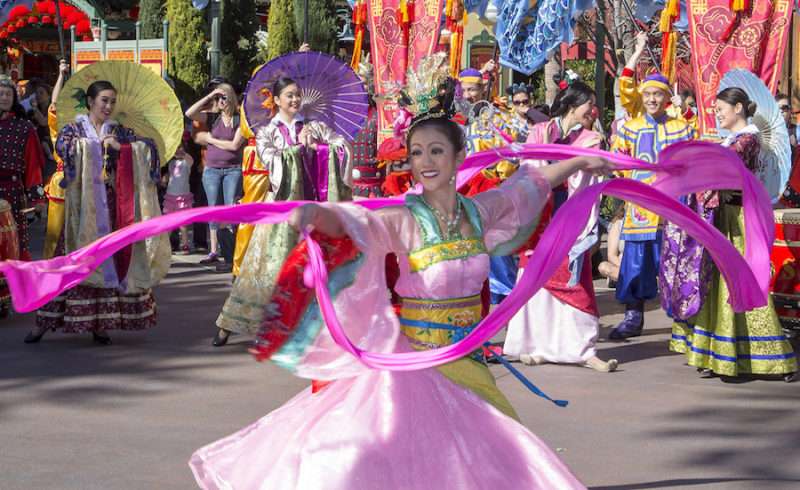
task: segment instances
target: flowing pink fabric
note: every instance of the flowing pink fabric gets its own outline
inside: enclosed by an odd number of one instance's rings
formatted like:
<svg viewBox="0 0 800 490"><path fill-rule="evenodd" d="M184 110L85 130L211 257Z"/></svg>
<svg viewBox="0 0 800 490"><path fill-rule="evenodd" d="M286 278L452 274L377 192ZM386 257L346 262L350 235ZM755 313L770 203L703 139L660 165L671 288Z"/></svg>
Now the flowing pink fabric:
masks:
<svg viewBox="0 0 800 490"><path fill-rule="evenodd" d="M504 415L476 394L444 377L436 369L405 372L368 370L357 376L336 380L315 394L307 389L251 425L201 448L192 455L189 464L199 486L204 489L248 490L329 489L368 490L392 489L413 490L445 489L450 490L522 489L527 490L574 490L586 488L548 445L514 419ZM401 349L410 348L402 341Z"/></svg>
<svg viewBox="0 0 800 490"><path fill-rule="evenodd" d="M460 343L433 350L403 353L379 354L360 350L347 338L334 310L326 285L327 274L317 245L310 241L312 272L317 296L326 325L337 344L371 368L394 370L410 370L434 367L463 357L497 333L553 273L585 225L585 221L574 217L586 216L601 194L616 196L651 209L684 229L704 245L715 261L730 288L732 307L737 311L745 311L767 304L769 289L769 254L774 232L770 201L765 189L745 167L733 151L712 143L688 142L674 145L663 152L657 165L597 150L567 147L563 145L524 145L478 153L465 162L459 174L459 182L465 182L478 170L499 160L511 158L561 160L575 156L598 156L615 162L619 170L646 169L656 171L659 176L653 187L626 179L614 179L587 188L567 201L543 234L522 277L508 298ZM112 233L67 256L36 262L7 261L0 264L0 271L5 275L12 293L14 307L19 311L30 311L41 306L61 292L80 283L92 270L126 245L194 222L213 221L249 223L273 223L285 221L292 209L304 202L280 202L191 209L149 220ZM706 189L742 189L746 228L746 260L718 231L672 197ZM360 200L356 204L372 209L397 204L399 199Z"/></svg>

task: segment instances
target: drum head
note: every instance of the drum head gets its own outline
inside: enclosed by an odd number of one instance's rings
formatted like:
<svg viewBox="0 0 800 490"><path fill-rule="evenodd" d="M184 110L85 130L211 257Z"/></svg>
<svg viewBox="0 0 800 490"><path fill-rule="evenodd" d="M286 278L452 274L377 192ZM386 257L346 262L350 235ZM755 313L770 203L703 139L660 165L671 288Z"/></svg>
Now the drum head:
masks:
<svg viewBox="0 0 800 490"><path fill-rule="evenodd" d="M780 224L800 224L800 209L775 209L774 212L774 217L775 223Z"/></svg>

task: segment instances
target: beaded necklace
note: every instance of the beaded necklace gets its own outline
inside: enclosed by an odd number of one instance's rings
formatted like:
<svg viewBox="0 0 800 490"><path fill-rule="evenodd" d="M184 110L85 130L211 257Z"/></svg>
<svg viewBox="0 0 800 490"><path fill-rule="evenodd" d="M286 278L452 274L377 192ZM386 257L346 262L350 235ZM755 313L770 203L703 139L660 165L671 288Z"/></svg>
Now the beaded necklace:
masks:
<svg viewBox="0 0 800 490"><path fill-rule="evenodd" d="M455 213L454 217L452 219L448 219L445 215L436 208L428 203L424 197L421 194L420 197L423 203L441 222L445 224L446 229L442 238L445 240L449 240L460 237L459 225L462 217L462 206L461 201L457 199Z"/></svg>

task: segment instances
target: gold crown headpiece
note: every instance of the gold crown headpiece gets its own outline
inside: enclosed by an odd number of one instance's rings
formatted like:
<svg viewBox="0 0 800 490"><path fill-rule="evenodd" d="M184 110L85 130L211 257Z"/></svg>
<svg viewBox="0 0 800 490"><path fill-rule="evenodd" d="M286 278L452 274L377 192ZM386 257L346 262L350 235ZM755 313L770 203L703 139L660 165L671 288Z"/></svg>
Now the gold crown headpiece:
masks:
<svg viewBox="0 0 800 490"><path fill-rule="evenodd" d="M441 85L446 81L449 75L449 66L446 52L438 52L422 59L416 69L409 68L406 75L406 85L404 93L409 103L407 109L417 117L436 109L440 104L438 96Z"/></svg>

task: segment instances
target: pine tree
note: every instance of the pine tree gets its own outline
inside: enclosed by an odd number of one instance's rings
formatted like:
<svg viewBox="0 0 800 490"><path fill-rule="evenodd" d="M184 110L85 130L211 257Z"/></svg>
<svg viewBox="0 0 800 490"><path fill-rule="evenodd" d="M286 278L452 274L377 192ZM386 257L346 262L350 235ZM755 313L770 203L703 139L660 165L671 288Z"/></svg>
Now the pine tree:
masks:
<svg viewBox="0 0 800 490"><path fill-rule="evenodd" d="M335 0L308 0L308 5L309 17L308 42L312 50L325 52L336 55L337 35ZM305 0L294 0L295 31L298 39L302 42L305 18L304 5Z"/></svg>
<svg viewBox="0 0 800 490"><path fill-rule="evenodd" d="M166 0L166 15L169 22L169 75L175 82L175 88L176 92L183 103L192 103L207 82L208 74L207 52L205 38L205 30L206 24L203 11L195 9L192 5L191 0Z"/></svg>
<svg viewBox="0 0 800 490"><path fill-rule="evenodd" d="M249 79L251 71L255 64L254 59L257 48L257 39L255 34L258 29L258 21L256 15L255 0L222 0L221 43L220 74L228 79L235 85L243 88L243 84Z"/></svg>
<svg viewBox="0 0 800 490"><path fill-rule="evenodd" d="M296 50L299 46L297 38L294 28L294 16L293 14L294 0L272 0L269 11L268 30L268 60L286 53Z"/></svg>
<svg viewBox="0 0 800 490"><path fill-rule="evenodd" d="M162 23L164 16L164 0L140 0L139 5L140 10L139 17L141 24L141 35L143 39L157 39L162 37L163 31Z"/></svg>

